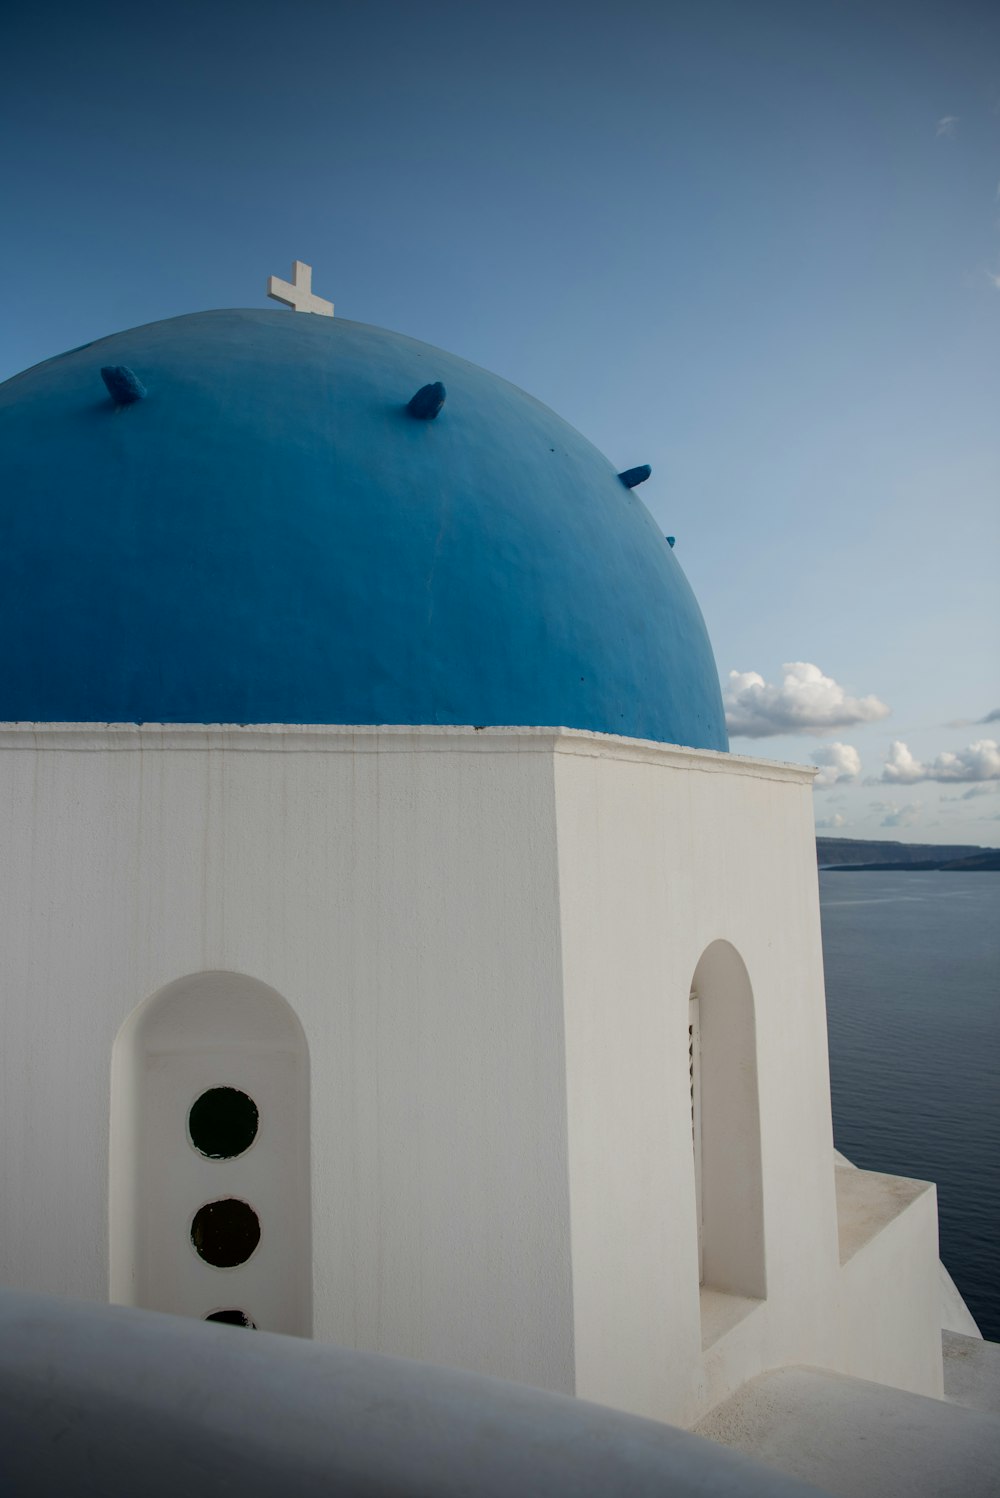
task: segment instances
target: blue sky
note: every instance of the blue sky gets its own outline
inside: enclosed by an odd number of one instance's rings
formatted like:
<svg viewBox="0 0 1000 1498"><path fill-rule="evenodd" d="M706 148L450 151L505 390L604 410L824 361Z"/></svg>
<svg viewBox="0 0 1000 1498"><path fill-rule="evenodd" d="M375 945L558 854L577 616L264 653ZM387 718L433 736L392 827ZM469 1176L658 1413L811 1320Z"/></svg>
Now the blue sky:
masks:
<svg viewBox="0 0 1000 1498"><path fill-rule="evenodd" d="M743 753L826 764L815 802L820 829L852 836L1000 845L1000 720L998 565L1000 558L1000 9L988 3L619 0L619 4L355 0L351 3L42 4L7 18L0 69L0 272L4 281L0 377L115 329L206 307L264 305L264 280L303 258L340 315L393 328L452 350L509 378L558 410L622 467L652 463L642 496L670 535L704 610Z"/></svg>

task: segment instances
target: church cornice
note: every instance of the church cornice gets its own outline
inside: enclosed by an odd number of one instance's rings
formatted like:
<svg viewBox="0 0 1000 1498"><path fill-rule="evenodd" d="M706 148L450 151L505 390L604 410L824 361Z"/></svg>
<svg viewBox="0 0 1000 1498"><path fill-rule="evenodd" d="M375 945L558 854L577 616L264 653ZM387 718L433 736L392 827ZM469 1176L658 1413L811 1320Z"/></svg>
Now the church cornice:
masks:
<svg viewBox="0 0 1000 1498"><path fill-rule="evenodd" d="M493 727L422 725L149 724L37 723L0 723L0 749L48 752L222 752L395 754L402 753L541 753L648 763L669 767L811 784L817 772L813 767L569 728L537 727Z"/></svg>

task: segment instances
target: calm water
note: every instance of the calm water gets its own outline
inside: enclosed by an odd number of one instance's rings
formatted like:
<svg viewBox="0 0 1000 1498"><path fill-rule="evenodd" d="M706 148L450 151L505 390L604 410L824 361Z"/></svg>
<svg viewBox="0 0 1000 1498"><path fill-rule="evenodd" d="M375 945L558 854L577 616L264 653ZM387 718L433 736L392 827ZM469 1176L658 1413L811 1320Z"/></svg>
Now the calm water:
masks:
<svg viewBox="0 0 1000 1498"><path fill-rule="evenodd" d="M986 1338L1000 1341L1000 873L822 873L820 879L835 1140L838 1148L860 1167L935 1181L938 1185L941 1255Z"/></svg>

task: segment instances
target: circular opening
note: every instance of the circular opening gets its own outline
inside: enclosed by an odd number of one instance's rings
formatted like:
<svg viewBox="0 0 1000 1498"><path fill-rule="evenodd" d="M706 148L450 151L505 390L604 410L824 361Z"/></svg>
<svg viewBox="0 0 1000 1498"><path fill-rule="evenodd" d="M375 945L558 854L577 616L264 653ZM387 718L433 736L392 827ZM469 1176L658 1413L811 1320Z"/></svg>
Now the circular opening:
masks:
<svg viewBox="0 0 1000 1498"><path fill-rule="evenodd" d="M260 1225L256 1212L244 1201L234 1198L225 1198L203 1205L194 1216L191 1227L191 1240L200 1257L215 1267L235 1267L249 1260L260 1240Z"/></svg>
<svg viewBox="0 0 1000 1498"><path fill-rule="evenodd" d="M217 1310L205 1316L206 1321L238 1326L252 1329L256 1329L256 1324L244 1311L234 1308Z"/></svg>
<svg viewBox="0 0 1000 1498"><path fill-rule="evenodd" d="M246 1093L231 1087L215 1087L204 1092L191 1107L188 1119L188 1128L191 1141L199 1152L211 1159L228 1159L240 1155L248 1149L256 1137L259 1117L256 1105Z"/></svg>

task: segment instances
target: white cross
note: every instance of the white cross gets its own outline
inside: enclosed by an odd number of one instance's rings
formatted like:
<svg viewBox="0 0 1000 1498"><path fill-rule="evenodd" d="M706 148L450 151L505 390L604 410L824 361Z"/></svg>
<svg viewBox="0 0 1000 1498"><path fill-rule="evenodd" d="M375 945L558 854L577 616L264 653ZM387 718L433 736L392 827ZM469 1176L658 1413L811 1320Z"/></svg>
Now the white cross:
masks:
<svg viewBox="0 0 1000 1498"><path fill-rule="evenodd" d="M334 304L313 294L311 289L312 267L296 260L293 264L293 279L291 283L270 275L267 284L267 295L299 312L315 313L319 315L332 317L334 313Z"/></svg>

